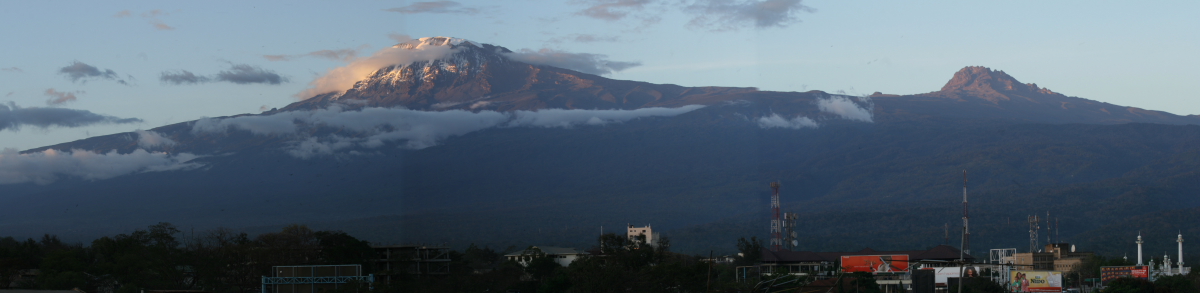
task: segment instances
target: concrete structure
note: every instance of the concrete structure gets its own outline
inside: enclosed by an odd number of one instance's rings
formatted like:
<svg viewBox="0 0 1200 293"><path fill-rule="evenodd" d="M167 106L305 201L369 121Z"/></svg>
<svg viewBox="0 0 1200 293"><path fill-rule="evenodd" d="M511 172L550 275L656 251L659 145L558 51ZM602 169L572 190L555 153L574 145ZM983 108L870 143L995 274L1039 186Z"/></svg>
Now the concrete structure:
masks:
<svg viewBox="0 0 1200 293"><path fill-rule="evenodd" d="M527 266L534 258L547 256L555 260L555 262L564 267L566 267L576 260L588 254L588 253L571 248L551 247L547 246L541 247L535 246L531 246L524 250L506 254L505 258L516 262L523 266Z"/></svg>
<svg viewBox="0 0 1200 293"><path fill-rule="evenodd" d="M1139 234L1135 243L1137 244L1137 260L1138 260L1136 265L1140 265L1139 266L1143 265L1142 250L1143 252L1142 245L1143 243L1142 238L1139 231Z"/></svg>
<svg viewBox="0 0 1200 293"><path fill-rule="evenodd" d="M395 276L402 275L444 275L449 273L449 247L439 246L407 245L392 245L388 246L372 246L377 256L375 260L376 279L383 283L390 283Z"/></svg>
<svg viewBox="0 0 1200 293"><path fill-rule="evenodd" d="M652 228L649 224L644 227L636 227L631 224L627 226L627 235L628 239L632 241L641 240L648 244L653 246L657 246L658 235L653 232Z"/></svg>
<svg viewBox="0 0 1200 293"><path fill-rule="evenodd" d="M272 266L272 277L262 276L261 293L312 293L336 291L345 287L347 283L358 283L370 286L374 281L373 275L362 275L363 271L360 265L310 265L306 266ZM367 287L368 291L374 287Z"/></svg>
<svg viewBox="0 0 1200 293"><path fill-rule="evenodd" d="M1014 269L1027 270L1051 270L1056 271L1069 272L1078 268L1082 265L1083 261L1095 254L1088 252L1076 252L1074 246L1068 243L1053 243L1044 245L1044 252L1026 253L1014 253L1012 264L1017 267Z"/></svg>

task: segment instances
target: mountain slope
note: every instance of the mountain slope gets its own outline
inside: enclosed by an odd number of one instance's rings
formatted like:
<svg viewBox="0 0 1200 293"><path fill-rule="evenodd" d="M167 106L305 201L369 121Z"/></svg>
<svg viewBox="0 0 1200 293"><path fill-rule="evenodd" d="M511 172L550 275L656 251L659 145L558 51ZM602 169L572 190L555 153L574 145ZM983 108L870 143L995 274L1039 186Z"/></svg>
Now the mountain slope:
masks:
<svg viewBox="0 0 1200 293"><path fill-rule="evenodd" d="M144 148L170 155L192 152L201 168L158 172L137 172L101 181L64 176L47 186L30 183L0 185L0 196L11 204L0 207L0 228L20 236L54 233L73 239L85 239L164 221L201 229L218 226L265 230L292 222L344 230L377 242L443 242L456 244L587 246L600 228L647 222L675 237L674 246L685 252L732 248L736 236L765 236L768 181L783 181L785 210L801 212L806 249L911 249L941 244L943 223L959 221L962 169L970 172L976 248L1021 247L1023 216L1052 210L1063 218L1063 236L1128 232L1099 230L1123 218L1200 205L1192 195L1200 191L1193 154L1200 139L1196 118L1127 108L1059 94L987 68L964 67L938 92L901 96L845 97L817 91L802 93L760 91L748 88L686 87L617 80L513 59L506 48L447 38L426 38L396 46L400 51L442 46L449 53L440 58L379 68L347 90L321 94L274 111L185 122L152 129L151 133L125 133L91 138L22 152L34 156L49 149L128 153ZM169 138L174 144L145 145L143 135Z"/></svg>

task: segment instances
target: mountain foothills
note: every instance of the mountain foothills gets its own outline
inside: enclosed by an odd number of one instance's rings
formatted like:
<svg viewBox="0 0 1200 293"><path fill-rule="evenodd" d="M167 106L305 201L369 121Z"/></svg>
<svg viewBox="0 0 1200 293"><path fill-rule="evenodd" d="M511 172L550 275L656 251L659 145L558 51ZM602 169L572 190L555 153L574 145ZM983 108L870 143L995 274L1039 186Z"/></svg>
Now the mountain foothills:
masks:
<svg viewBox="0 0 1200 293"><path fill-rule="evenodd" d="M1115 255L1132 251L1132 237L1144 230L1148 251L1173 245L1173 231L1200 236L1200 175L1200 118L1115 105L1063 95L985 67L965 67L939 91L912 95L845 96L820 92L770 92L750 88L694 87L616 80L561 67L501 47L439 36L402 43L386 56L380 55L316 81L310 98L263 113L204 119L3 154L0 158L0 230L13 236L38 236L47 233L78 241L125 232L159 222L171 222L186 230L219 227L264 233L295 222L324 230L340 230L375 243L445 243L459 248L472 244L497 248L536 245L590 248L598 235L632 224L650 225L670 238L675 252L735 251L737 238L768 234L769 182L780 180L783 211L799 213L801 250L912 250L944 244L961 229L963 170L968 171L973 251L1014 247L1026 252L1029 243L1027 215L1047 216L1058 224L1045 241L1074 242L1080 249Z"/></svg>

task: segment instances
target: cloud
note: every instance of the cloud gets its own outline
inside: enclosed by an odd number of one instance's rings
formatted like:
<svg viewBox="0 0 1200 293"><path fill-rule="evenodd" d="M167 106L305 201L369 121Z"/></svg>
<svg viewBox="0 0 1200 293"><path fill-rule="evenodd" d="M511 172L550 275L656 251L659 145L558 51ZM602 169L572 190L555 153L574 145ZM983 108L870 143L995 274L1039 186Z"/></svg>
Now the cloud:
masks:
<svg viewBox="0 0 1200 293"><path fill-rule="evenodd" d="M845 119L867 122L873 122L873 104L865 98L859 98L866 107L861 107L848 96L831 96L831 97L817 100L817 105L820 111L835 114Z"/></svg>
<svg viewBox="0 0 1200 293"><path fill-rule="evenodd" d="M298 55L263 55L263 57L269 61L288 61L302 57L314 57L338 61L349 62L358 57L359 50L369 47L365 45L357 49L322 50L320 50Z"/></svg>
<svg viewBox="0 0 1200 293"><path fill-rule="evenodd" d="M406 14L430 13L453 14L465 14L472 15L477 13L480 11L475 8L465 7L459 3L454 1L433 1L431 2L417 2L403 7L384 9L384 11L395 12Z"/></svg>
<svg viewBox="0 0 1200 293"><path fill-rule="evenodd" d="M588 110L566 109L550 109L535 111L515 111L513 120L506 124L507 126L548 127L556 127L569 128L576 125L602 125L612 123L619 123L643 117L669 117L693 111L705 107L701 105L688 105L683 107L673 108L652 107L629 110Z"/></svg>
<svg viewBox="0 0 1200 293"><path fill-rule="evenodd" d="M286 152L300 158L332 154L352 148L370 149L377 148L394 141L403 141L402 147L408 149L421 149L437 145L441 141L448 138L494 127L569 127L620 123L643 117L666 117L686 113L704 107L699 105L690 105L678 108L648 108L632 110L574 110L554 109L538 111L519 111L512 113L489 111L474 112L461 110L439 111L421 111L398 108L364 108L356 110L344 110L337 106L319 110L283 112L265 116L255 115L216 119L202 119L195 122L191 131L199 133L220 133L232 130L248 131L257 135L290 136L294 139ZM321 137L308 135L311 127L328 127L339 129L338 133L351 136L332 135Z"/></svg>
<svg viewBox="0 0 1200 293"><path fill-rule="evenodd" d="M68 92L60 92L52 88L45 90L44 95L52 97L53 99L47 100L47 104L52 106L59 105L77 100L77 98L74 93ZM78 93L83 93L81 92L75 92Z"/></svg>
<svg viewBox="0 0 1200 293"><path fill-rule="evenodd" d="M230 82L238 84L252 84L256 83L277 85L289 81L289 79L269 70L258 67L245 64L231 64L229 70L221 71L217 74L212 76L197 75L187 70L171 71L165 71L161 73L159 80L164 83L179 85L182 84L195 84L213 82Z"/></svg>
<svg viewBox="0 0 1200 293"><path fill-rule="evenodd" d="M645 7L653 2L652 0L589 0L587 1L578 1L589 6L575 14L608 21L616 21L627 17L632 14L642 11Z"/></svg>
<svg viewBox="0 0 1200 293"><path fill-rule="evenodd" d="M84 110L67 109L63 108L34 107L24 108L20 107L11 102L6 105L0 103L0 130L10 129L17 130L22 126L26 125L44 128L55 126L60 127L78 127L96 124L110 123L119 124L143 122L139 118L121 118L97 114Z"/></svg>
<svg viewBox="0 0 1200 293"><path fill-rule="evenodd" d="M23 73L24 71L21 69L17 67L9 67L7 68L0 68L0 71L15 72L19 73Z"/></svg>
<svg viewBox="0 0 1200 293"><path fill-rule="evenodd" d="M215 79L218 81L225 81L240 84L262 83L269 84L279 84L288 80L274 72L257 67L244 64L232 65L231 69L226 71L222 71L218 73Z"/></svg>
<svg viewBox="0 0 1200 293"><path fill-rule="evenodd" d="M160 30L174 30L175 28L171 26L166 24L161 20L157 17L162 16L169 15L169 13L158 9L154 9L140 14L141 18L147 19L148 23L152 25L155 29ZM133 16L133 12L129 10L123 10L116 13L113 17L118 18L128 18Z"/></svg>
<svg viewBox="0 0 1200 293"><path fill-rule="evenodd" d="M585 43L608 42L615 42L619 41L619 37L615 36L600 36L589 34L574 34L570 35L552 38L547 42L552 43L559 43L568 42Z"/></svg>
<svg viewBox="0 0 1200 293"><path fill-rule="evenodd" d="M144 130L137 130L134 132L138 134L138 146L144 149L150 149L155 147L175 145L175 141L163 136L162 134L154 131Z"/></svg>
<svg viewBox="0 0 1200 293"><path fill-rule="evenodd" d="M82 80L85 82L89 79L95 78L113 80L119 83L128 85L126 81L119 78L117 73L110 69L101 70L98 68L75 60L72 64L59 69L59 73L65 75L74 82Z"/></svg>
<svg viewBox="0 0 1200 293"><path fill-rule="evenodd" d="M418 40L413 40L406 35L390 34L389 37L401 42L402 44L383 49L368 57L357 59L345 66L332 69L322 76L312 81L309 88L295 95L301 99L307 99L317 95L333 92L341 92L352 88L356 82L365 78L382 68L394 65L409 64L415 62L436 60L452 54L454 50L447 46L430 45Z"/></svg>
<svg viewBox="0 0 1200 293"><path fill-rule="evenodd" d="M180 70L181 71L173 72L165 71L161 73L160 78L161 82L179 85L180 84L193 84L210 82L212 80L208 77L196 75L190 71Z"/></svg>
<svg viewBox="0 0 1200 293"><path fill-rule="evenodd" d="M133 173L196 169L204 165L191 161L198 156L186 153L172 155L161 152L148 152L140 148L128 154L121 154L114 151L106 153L99 153L83 150L59 151L51 149L40 152L23 154L14 149L6 149L0 152L0 184L10 184L30 182L42 185L52 183L63 177L75 177L86 180L102 180Z"/></svg>
<svg viewBox="0 0 1200 293"><path fill-rule="evenodd" d="M695 16L689 22L689 26L719 31L736 29L750 26L760 29L775 27L783 28L800 21L796 16L801 12L815 12L812 8L802 5L801 0L697 0L685 6L683 10Z"/></svg>
<svg viewBox="0 0 1200 293"><path fill-rule="evenodd" d="M569 69L585 73L599 75L609 74L633 67L642 65L640 62L628 62L612 61L608 60L606 55L585 53L572 53L545 48L537 51L527 49L523 49L517 52L505 53L509 58L526 63L551 66Z"/></svg>
<svg viewBox="0 0 1200 293"><path fill-rule="evenodd" d="M770 114L772 115L761 117L757 120L757 122L760 128L786 128L791 129L814 128L818 128L819 126L815 121L807 117L799 116L789 119L783 117L775 113Z"/></svg>

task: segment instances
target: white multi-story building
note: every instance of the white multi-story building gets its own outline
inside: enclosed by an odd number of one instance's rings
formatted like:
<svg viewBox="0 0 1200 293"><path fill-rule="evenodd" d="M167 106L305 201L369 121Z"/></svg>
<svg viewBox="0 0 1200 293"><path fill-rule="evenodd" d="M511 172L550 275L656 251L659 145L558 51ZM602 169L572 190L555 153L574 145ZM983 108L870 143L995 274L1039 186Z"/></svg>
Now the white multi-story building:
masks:
<svg viewBox="0 0 1200 293"><path fill-rule="evenodd" d="M644 227L636 227L630 224L627 230L627 236L630 241L642 240L642 241L653 246L657 246L658 235L653 232L652 228L649 224Z"/></svg>

